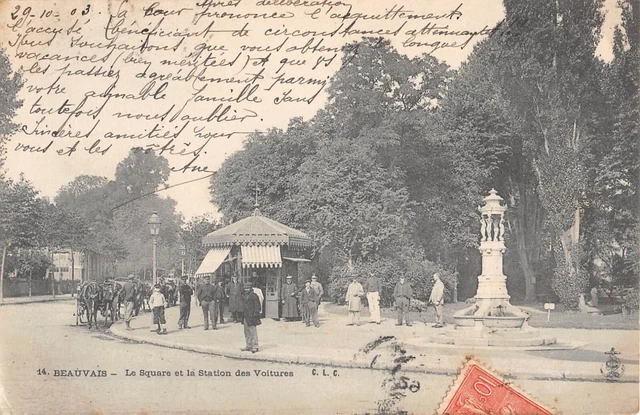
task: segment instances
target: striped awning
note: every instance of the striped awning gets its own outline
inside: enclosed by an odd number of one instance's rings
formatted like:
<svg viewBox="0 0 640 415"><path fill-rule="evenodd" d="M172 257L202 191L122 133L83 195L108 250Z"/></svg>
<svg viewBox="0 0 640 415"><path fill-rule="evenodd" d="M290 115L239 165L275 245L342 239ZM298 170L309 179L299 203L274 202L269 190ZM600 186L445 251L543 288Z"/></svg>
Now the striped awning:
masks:
<svg viewBox="0 0 640 415"><path fill-rule="evenodd" d="M222 248L214 248L209 250L196 272L196 275L203 274L213 274L218 268L228 255L232 247L224 247Z"/></svg>
<svg viewBox="0 0 640 415"><path fill-rule="evenodd" d="M242 264L242 268L255 267L253 268L274 267L282 267L282 261L280 249L280 246L276 245L264 245L266 246L257 245L243 246L241 246Z"/></svg>

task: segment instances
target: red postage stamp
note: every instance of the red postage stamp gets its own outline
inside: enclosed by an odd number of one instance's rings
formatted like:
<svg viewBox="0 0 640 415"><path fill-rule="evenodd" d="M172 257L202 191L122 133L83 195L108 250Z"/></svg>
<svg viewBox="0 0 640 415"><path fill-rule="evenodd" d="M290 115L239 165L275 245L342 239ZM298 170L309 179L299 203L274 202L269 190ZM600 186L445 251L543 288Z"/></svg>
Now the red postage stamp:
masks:
<svg viewBox="0 0 640 415"><path fill-rule="evenodd" d="M452 415L457 414L492 415L553 415L552 411L533 401L496 376L485 369L477 362L470 359L465 365L461 373L454 384L450 389L439 409L438 414Z"/></svg>

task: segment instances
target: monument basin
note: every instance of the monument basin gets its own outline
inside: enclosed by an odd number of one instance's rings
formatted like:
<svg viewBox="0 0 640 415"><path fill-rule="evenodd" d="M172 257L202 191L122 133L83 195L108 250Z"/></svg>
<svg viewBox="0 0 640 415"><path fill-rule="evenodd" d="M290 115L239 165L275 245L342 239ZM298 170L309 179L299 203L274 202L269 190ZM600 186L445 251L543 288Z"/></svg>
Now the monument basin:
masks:
<svg viewBox="0 0 640 415"><path fill-rule="evenodd" d="M485 316L483 319L483 326L491 328L520 328L524 323L527 317L513 316L505 316L497 317Z"/></svg>
<svg viewBox="0 0 640 415"><path fill-rule="evenodd" d="M458 326L465 327L471 327L475 326L476 317L472 315L468 316L462 316L454 315L454 320L456 321L456 325Z"/></svg>

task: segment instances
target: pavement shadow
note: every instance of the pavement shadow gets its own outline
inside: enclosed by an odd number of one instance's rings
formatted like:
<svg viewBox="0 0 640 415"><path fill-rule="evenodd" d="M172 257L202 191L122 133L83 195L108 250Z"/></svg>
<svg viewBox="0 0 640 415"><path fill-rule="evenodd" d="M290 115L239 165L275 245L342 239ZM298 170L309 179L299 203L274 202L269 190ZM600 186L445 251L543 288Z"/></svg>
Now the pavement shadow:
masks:
<svg viewBox="0 0 640 415"><path fill-rule="evenodd" d="M609 357L603 352L581 349L576 349L574 350L561 350L539 351L528 351L525 353L538 357L542 357L554 360L573 361L578 361L599 362L604 364ZM638 360L626 359L620 356L619 354L618 357L622 363L629 364L638 364Z"/></svg>

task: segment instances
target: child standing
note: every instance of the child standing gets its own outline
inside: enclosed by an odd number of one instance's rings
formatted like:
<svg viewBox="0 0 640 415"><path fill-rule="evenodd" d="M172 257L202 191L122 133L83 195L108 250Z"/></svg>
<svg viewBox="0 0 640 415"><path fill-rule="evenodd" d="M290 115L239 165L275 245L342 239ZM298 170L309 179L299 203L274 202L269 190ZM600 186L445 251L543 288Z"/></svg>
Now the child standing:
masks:
<svg viewBox="0 0 640 415"><path fill-rule="evenodd" d="M165 317L165 307L167 306L167 302L164 296L160 291L160 285L156 284L154 287L153 292L149 300L149 304L153 311L153 324L157 324L157 334L168 334L165 326L166 322Z"/></svg>

